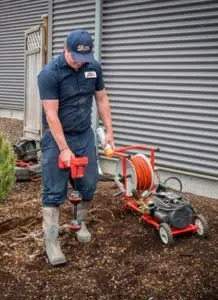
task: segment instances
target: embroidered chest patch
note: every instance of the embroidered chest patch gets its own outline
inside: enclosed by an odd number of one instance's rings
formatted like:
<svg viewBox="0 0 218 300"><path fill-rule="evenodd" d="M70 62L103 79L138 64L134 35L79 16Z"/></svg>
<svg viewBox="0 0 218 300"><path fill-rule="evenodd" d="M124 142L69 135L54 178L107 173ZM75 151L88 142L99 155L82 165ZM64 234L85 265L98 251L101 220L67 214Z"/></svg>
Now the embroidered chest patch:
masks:
<svg viewBox="0 0 218 300"><path fill-rule="evenodd" d="M83 74L85 74L85 78L96 78L97 76L96 72L94 71L88 71Z"/></svg>

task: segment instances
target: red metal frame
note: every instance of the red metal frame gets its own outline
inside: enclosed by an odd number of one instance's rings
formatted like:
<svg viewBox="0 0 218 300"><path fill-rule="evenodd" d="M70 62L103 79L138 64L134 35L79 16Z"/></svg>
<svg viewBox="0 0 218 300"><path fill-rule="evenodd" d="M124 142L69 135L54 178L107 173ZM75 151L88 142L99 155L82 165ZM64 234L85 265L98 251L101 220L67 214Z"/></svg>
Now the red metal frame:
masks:
<svg viewBox="0 0 218 300"><path fill-rule="evenodd" d="M150 162L153 170L154 170L155 162L155 151L159 151L159 149L157 148L141 145L131 145L133 146L129 146L120 148L116 148L114 153L113 156L116 156L121 158L122 159L122 163L124 179L124 187L126 190L126 177L127 173L126 165L126 161L129 157L128 153L124 153L127 151L135 149L150 151ZM138 205L135 198L133 197L127 196L125 192L124 191L123 195L125 203L124 204L124 209L132 209L137 212L141 214L141 219L147 223L150 224L158 230L160 226L160 223L158 219L149 215L147 212L142 212L138 206ZM197 226L193 224L190 224L184 228L180 229L179 228L171 227L172 232L173 236L176 236L185 233L189 232L194 233L198 230L198 226ZM145 203L149 201L150 197L149 195L148 197L143 200ZM150 187L150 191L151 193L153 189L154 191L155 186Z"/></svg>
<svg viewBox="0 0 218 300"><path fill-rule="evenodd" d="M139 213L141 213L141 219L147 223L150 224L158 230L160 226L160 223L158 219L154 217L152 217L146 212L141 212L137 204L128 200L127 200L125 204L124 205L124 209L126 209L130 208ZM199 227L193 224L190 224L184 228L180 229L179 228L171 227L171 229L173 236L174 236L189 232L194 233L197 231L198 228Z"/></svg>

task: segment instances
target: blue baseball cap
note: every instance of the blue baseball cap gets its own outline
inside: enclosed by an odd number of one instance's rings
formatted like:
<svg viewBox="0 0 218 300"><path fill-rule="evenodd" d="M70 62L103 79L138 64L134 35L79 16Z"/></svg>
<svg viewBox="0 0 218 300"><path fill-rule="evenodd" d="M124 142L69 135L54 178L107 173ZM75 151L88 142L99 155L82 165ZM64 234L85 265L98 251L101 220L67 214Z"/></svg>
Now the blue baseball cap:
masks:
<svg viewBox="0 0 218 300"><path fill-rule="evenodd" d="M92 52L93 46L93 42L90 34L86 31L82 29L76 29L68 34L66 41L66 45L68 50L72 54L72 58L77 62L83 63L94 62L94 57Z"/></svg>

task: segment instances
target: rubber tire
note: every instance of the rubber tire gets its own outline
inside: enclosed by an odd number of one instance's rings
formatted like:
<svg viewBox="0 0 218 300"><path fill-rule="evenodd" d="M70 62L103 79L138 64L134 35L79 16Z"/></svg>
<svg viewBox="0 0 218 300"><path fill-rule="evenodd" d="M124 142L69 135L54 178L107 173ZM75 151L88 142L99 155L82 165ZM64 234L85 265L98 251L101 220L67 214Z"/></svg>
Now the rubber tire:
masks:
<svg viewBox="0 0 218 300"><path fill-rule="evenodd" d="M170 245L174 243L174 240L171 228L170 227L167 223L161 223L158 229L159 236L161 240L162 243L166 245ZM163 230L165 234L167 239L165 240L164 238L164 241L162 236Z"/></svg>
<svg viewBox="0 0 218 300"><path fill-rule="evenodd" d="M196 216L195 214L194 223L196 226L196 221L199 222L202 228L201 229L202 232L200 232L197 230L196 232L198 236L202 238L206 238L208 236L209 228L208 224L204 216L200 214L197 214Z"/></svg>

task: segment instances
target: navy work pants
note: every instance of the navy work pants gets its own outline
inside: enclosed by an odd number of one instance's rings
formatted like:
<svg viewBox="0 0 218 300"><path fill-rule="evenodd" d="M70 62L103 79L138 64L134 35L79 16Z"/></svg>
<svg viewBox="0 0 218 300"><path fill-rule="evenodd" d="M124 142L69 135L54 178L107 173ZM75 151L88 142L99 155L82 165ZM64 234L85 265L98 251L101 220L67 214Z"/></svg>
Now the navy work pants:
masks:
<svg viewBox="0 0 218 300"><path fill-rule="evenodd" d="M67 190L70 173L70 169L60 169L58 166L58 157L60 153L59 149L49 129L44 134L41 141L42 161L42 178L43 182L42 203L43 206L58 206L64 203L67 197ZM91 201L95 192L98 179L98 170L96 152L94 134L92 129L88 128L85 132L78 134L65 133L65 137L68 145L75 155L77 157L88 156L88 165L85 169L85 176L74 180L74 184L75 190L79 191L84 201Z"/></svg>

